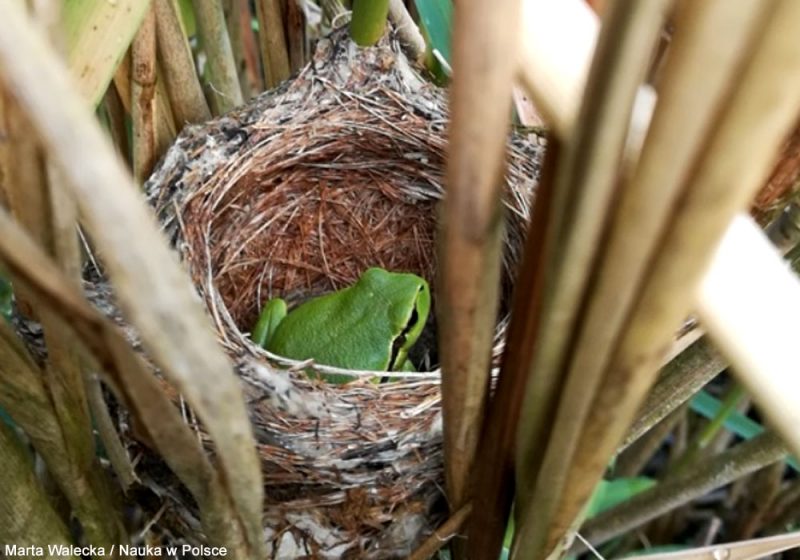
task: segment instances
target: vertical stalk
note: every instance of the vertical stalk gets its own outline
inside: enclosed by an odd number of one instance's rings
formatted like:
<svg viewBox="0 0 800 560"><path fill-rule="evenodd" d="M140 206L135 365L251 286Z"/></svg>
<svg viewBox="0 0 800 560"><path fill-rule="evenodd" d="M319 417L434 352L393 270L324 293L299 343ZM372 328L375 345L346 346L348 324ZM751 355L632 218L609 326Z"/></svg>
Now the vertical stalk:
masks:
<svg viewBox="0 0 800 560"><path fill-rule="evenodd" d="M211 115L198 78L191 50L181 27L179 16L170 0L153 0L157 30L158 57L164 70L163 74L172 108L178 127L182 128L186 123L199 123L210 119Z"/></svg>
<svg viewBox="0 0 800 560"><path fill-rule="evenodd" d="M156 161L155 101L157 75L156 56L156 26L155 11L149 8L131 46L132 64L131 89L132 97L131 113L133 129L133 171L136 182L141 184L146 180L154 166Z"/></svg>
<svg viewBox="0 0 800 560"><path fill-rule="evenodd" d="M519 2L507 0L490 4L477 0L464 0L456 12L454 34L453 64L455 69L451 101L451 121L447 174L447 191L443 211L443 226L438 239L439 261L439 313L446 478L449 503L453 512L468 500L468 484L480 432L487 397L492 339L497 315L503 221L501 191L504 180L505 146L509 123L512 81L516 61L506 55L516 47ZM490 65L484 64L485 59L495 61Z"/></svg>
<svg viewBox="0 0 800 560"><path fill-rule="evenodd" d="M283 25L283 16L279 0L256 0L256 12L259 23L259 36L264 74L265 86L269 89L276 86L290 75L288 55Z"/></svg>
<svg viewBox="0 0 800 560"><path fill-rule="evenodd" d="M191 0L195 13L198 32L208 59L208 78L215 114L222 114L244 103L230 40L221 4L215 0Z"/></svg>
<svg viewBox="0 0 800 560"><path fill-rule="evenodd" d="M387 18L389 10L389 0L353 0L353 7L350 28L351 37L360 46L365 47L374 45L382 37L386 27Z"/></svg>

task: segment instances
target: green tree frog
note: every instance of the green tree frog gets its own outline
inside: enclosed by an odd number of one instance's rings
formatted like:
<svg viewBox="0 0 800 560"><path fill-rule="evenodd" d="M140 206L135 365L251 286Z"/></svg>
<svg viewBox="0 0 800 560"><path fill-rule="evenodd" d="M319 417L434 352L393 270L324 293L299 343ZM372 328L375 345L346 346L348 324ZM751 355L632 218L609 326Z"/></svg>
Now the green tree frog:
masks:
<svg viewBox="0 0 800 560"><path fill-rule="evenodd" d="M289 358L299 360L312 359L321 364L350 369L378 371L413 371L413 366L408 359L408 352L420 335L428 318L431 297L428 282L414 274L389 272L379 268L369 268L353 286L309 300L288 313L286 303L280 299L271 299L264 307L252 334L254 341L271 352ZM341 383L349 381L350 377L329 375L328 382Z"/></svg>

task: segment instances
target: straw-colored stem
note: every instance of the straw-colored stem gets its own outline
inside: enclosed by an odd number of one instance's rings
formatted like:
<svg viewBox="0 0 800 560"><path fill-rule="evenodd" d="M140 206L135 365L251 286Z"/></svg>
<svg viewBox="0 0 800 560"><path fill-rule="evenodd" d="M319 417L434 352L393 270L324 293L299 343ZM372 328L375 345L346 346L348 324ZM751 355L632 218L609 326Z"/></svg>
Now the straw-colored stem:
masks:
<svg viewBox="0 0 800 560"><path fill-rule="evenodd" d="M586 80L599 29L597 17L583 0L563 0L556 2L545 0L522 0L522 14L523 30L518 54L520 58L518 72L521 82L548 123L562 140L569 138L577 120L581 96ZM570 29L570 33L564 33L563 29Z"/></svg>
<svg viewBox="0 0 800 560"><path fill-rule="evenodd" d="M565 494L570 493L565 480L577 440L602 377L607 348L603 344L620 327L621 319L615 324L606 309L610 295L602 292L589 305L589 316L581 320L582 328L576 341L574 332L587 293L595 295L589 281L603 234L607 214L611 209L636 94L644 78L652 49L660 33L670 2L619 1L613 4L599 38L578 123L557 171L557 182L550 236L552 247L550 254L540 337L523 403L524 411L520 420L516 459L517 489L515 513L517 521L513 554L546 555L573 520L582 504L562 512L562 518L556 517ZM564 383L561 395L545 388ZM545 415L557 403L554 422ZM544 457L540 452L543 439L548 441ZM550 379L564 379L554 384Z"/></svg>
<svg viewBox="0 0 800 560"><path fill-rule="evenodd" d="M133 172L135 180L140 184L148 177L156 162L155 96L157 75L156 58L156 23L154 9L149 9L134 39L131 50L132 56L132 74L131 78L132 108L131 112L133 133Z"/></svg>
<svg viewBox="0 0 800 560"><path fill-rule="evenodd" d="M198 78L190 47L182 30L179 15L175 10L175 4L170 0L153 0L157 29L158 57L164 70L163 74L172 108L178 127L182 128L185 124L203 122L210 119L211 115Z"/></svg>
<svg viewBox="0 0 800 560"><path fill-rule="evenodd" d="M789 94L792 87L800 87L800 48L791 38L791 27L800 24L800 4L788 0L777 2L766 18L756 18L758 44L749 49L746 67L738 69L736 86L725 105L715 108L716 125L703 145L705 149L695 161L670 226L650 264L647 278L628 323L628 327L617 347L601 391L597 397L572 464L567 486L588 497L605 468L605 462L613 453L649 386L665 347L677 326L688 313L697 294L696 290L719 242L737 211L744 209L767 175L772 159L800 109L800 100ZM784 431L786 423L778 424L790 443L797 440L797 430ZM710 330L719 342L726 336L716 322ZM748 323L763 325L764 321L749 315ZM764 399L775 413L780 405ZM735 302L744 303L739 288ZM743 369L753 366L751 362L739 362ZM734 11L741 13L743 3L737 3ZM787 307L785 301L767 308ZM713 34L708 41L716 44L719 38ZM700 80L709 80L707 71L700 76ZM691 8L700 4L686 3L684 7ZM752 142L757 139L758 149L752 149ZM755 1L754 6L758 12L762 4ZM748 130L747 138L742 137L741 130ZM792 85L786 83L787 76L792 76ZM726 302L735 301L728 293ZM751 261L748 267L759 270ZM741 313L743 306L737 305L737 312ZM678 47L677 34L673 48Z"/></svg>
<svg viewBox="0 0 800 560"><path fill-rule="evenodd" d="M290 73L288 53L283 25L283 14L279 0L256 0L256 12L259 23L259 42L260 42L265 85L270 90L289 77Z"/></svg>
<svg viewBox="0 0 800 560"><path fill-rule="evenodd" d="M472 510L472 505L466 505L451 515L449 519L441 525L409 556L407 560L427 560L434 556L434 554L449 542L453 537L457 535L462 526L469 517Z"/></svg>
<svg viewBox="0 0 800 560"><path fill-rule="evenodd" d="M353 0L352 18L350 25L350 31L352 39L360 46L365 47L374 45L384 35L389 9L389 0Z"/></svg>
<svg viewBox="0 0 800 560"><path fill-rule="evenodd" d="M548 221L552 216L551 207L555 184L554 175L560 152L559 141L554 137L549 137L542 171L537 188L527 239L512 301L512 317L500 375L487 412L486 424L482 432L477 456L494 459L477 461L472 472L473 509L468 528L469 549L476 557L496 558L500 552L514 493L513 466L515 444L524 388L527 381L539 331L546 257Z"/></svg>
<svg viewBox="0 0 800 560"><path fill-rule="evenodd" d="M213 109L216 114L222 114L243 103L243 98L229 37L221 4L214 0L192 0L199 35L207 57L208 82L213 102Z"/></svg>
<svg viewBox="0 0 800 560"><path fill-rule="evenodd" d="M450 506L455 510L463 505L467 497L467 484L482 423L488 387L492 340L497 314L503 222L502 218L501 191L504 179L504 151L509 124L512 79L515 61L506 54L515 48L518 1L508 0L490 5L478 0L461 3L455 16L453 60L455 72L451 96L451 121L447 174L447 194L443 212L443 227L438 238L439 260L439 337L441 350L446 482ZM481 62L488 59L496 62L489 66Z"/></svg>
<svg viewBox="0 0 800 560"><path fill-rule="evenodd" d="M16 296L21 309L41 321L48 349L47 375L43 377L44 389L47 393L58 426L58 453L47 454L48 464L57 460L63 467L53 472L60 487L77 489L66 494L85 528L88 539L99 546L106 546L122 538L121 525L107 496L100 488L108 481L96 469L94 444L81 364L74 347L74 343L58 320L22 286L16 286ZM80 266L76 230L76 211L74 201L57 191L63 178L44 158L29 122L20 112L19 107L9 99L5 105L6 131L10 140L5 146L12 156L3 158L2 175L8 179L7 191L10 207L20 222L61 265L73 285L78 285Z"/></svg>

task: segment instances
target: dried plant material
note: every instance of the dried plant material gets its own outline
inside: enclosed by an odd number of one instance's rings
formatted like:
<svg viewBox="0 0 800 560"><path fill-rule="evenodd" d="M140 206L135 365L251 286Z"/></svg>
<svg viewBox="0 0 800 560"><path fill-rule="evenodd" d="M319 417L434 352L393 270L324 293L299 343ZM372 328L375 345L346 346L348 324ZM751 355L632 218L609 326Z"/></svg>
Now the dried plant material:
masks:
<svg viewBox="0 0 800 560"><path fill-rule="evenodd" d="M62 323L88 353L82 354L96 362L89 364L102 372L156 449L194 496L204 517L204 528L210 541L229 546L234 557L242 554L241 533L227 521L233 516L230 503L217 476L194 434L184 423L145 361L133 349L122 333L86 301L77 288L67 281L45 254L24 234L5 212L0 212L0 251L3 261L22 287L35 296L37 301ZM38 451L56 474L68 479L71 465L61 440L52 436L61 433L60 423L51 409L37 366L8 327L3 324L0 328L0 358L13 372L0 387L2 403L32 440ZM86 530L96 530L82 516L85 508L106 520L115 519L109 514L115 510L109 505L99 506L88 500L75 500L74 507ZM66 485L64 489L67 496L88 497L78 492L87 488L96 488L104 478L96 474L90 478ZM26 342L37 348L36 330L31 331L27 321L17 327L28 334ZM88 286L93 300L103 303L102 297L93 286ZM109 546L122 541L121 535L108 538ZM116 322L122 327L123 321L117 315Z"/></svg>
<svg viewBox="0 0 800 560"><path fill-rule="evenodd" d="M800 184L800 122L785 141L777 164L766 183L759 193L754 202L752 212L759 224L764 226L772 222L775 217L787 206L788 201L796 197Z"/></svg>
<svg viewBox="0 0 800 560"><path fill-rule="evenodd" d="M716 246L736 212L745 208L767 174L773 156L797 116L798 102L787 87L787 78L800 81L800 50L793 40L792 26L800 24L800 4L787 1L773 3L757 35L758 43L749 49L746 66L737 73L737 86L722 106L714 108L718 117L703 150L698 153L669 227L650 262L648 275L607 372L603 387L596 399L573 463L568 485L574 489L575 495L589 495L632 418L654 376L665 346L675 328L691 308L695 292ZM712 336L724 337L726 333L710 331ZM786 431L787 440L792 441L796 434ZM742 137L741 130L748 130L747 138ZM757 150L750 144L757 138ZM673 47L677 48L677 34Z"/></svg>
<svg viewBox="0 0 800 560"><path fill-rule="evenodd" d="M548 220L552 218L551 208L555 183L554 174L560 151L559 142L553 137L548 137L547 150L540 181L537 187L535 201L528 234L512 300L512 320L510 325L500 375L488 408L477 455L485 459L476 462L471 475L473 512L469 520L468 535L471 551L484 557L494 557L500 554L514 495L513 463L519 417L530 364L536 348L530 341L535 339L540 324L547 242Z"/></svg>
<svg viewBox="0 0 800 560"><path fill-rule="evenodd" d="M117 295L126 315L137 328L151 357L188 397L207 427L217 447L222 479L250 547L256 553L263 549L260 524L261 508L260 475L250 426L240 390L227 359L217 345L202 308L187 277L167 248L125 171L104 138L85 103L73 90L66 70L60 65L20 8L10 5L0 25L0 63L4 78L33 123L54 159L62 165L69 186L91 231L98 233L96 239L117 289ZM58 96L59 104L52 104L52 96ZM88 152L93 158L81 157Z"/></svg>
<svg viewBox="0 0 800 560"><path fill-rule="evenodd" d="M635 97L644 76L669 5L667 1L642 3L621 1L613 4L601 32L576 128L565 143L564 158L558 162L549 243L541 326L536 342L537 350L529 367L531 373L525 393L517 443L516 468L517 475L515 552L546 556L579 512L578 508L563 512L563 502L569 491L566 481L575 447L603 373L603 343L595 344L596 336L605 342L615 326L593 308L595 265L600 254L608 216L612 211ZM588 307L588 318L580 314Z"/></svg>

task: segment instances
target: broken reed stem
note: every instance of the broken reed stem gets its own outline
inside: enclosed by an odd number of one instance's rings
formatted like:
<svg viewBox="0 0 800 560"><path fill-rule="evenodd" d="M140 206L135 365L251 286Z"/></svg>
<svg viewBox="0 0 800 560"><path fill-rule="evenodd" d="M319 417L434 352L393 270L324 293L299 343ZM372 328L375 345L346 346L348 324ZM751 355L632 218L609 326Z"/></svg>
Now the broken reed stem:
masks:
<svg viewBox="0 0 800 560"><path fill-rule="evenodd" d="M748 441L662 481L654 487L639 494L623 503L600 514L585 524L581 530L581 535L595 546L607 541L714 490L770 464L783 459L787 453L786 447L776 435L766 432Z"/></svg>
<svg viewBox="0 0 800 560"><path fill-rule="evenodd" d="M244 102L229 37L221 4L214 0L191 0L194 9L198 33L202 42L202 46L207 56L208 83L210 88L214 115L223 114Z"/></svg>
<svg viewBox="0 0 800 560"><path fill-rule="evenodd" d="M153 9L157 25L158 57L164 70L163 74L172 109L178 128L182 128L185 124L204 122L212 117L199 81L190 47L182 29L175 3L170 0L153 0Z"/></svg>
<svg viewBox="0 0 800 560"><path fill-rule="evenodd" d="M133 133L133 174L137 184L142 184L150 174L156 162L155 98L157 73L156 60L156 27L155 12L152 7L147 10L143 21L134 39L131 49L132 62L131 89L132 98L131 113Z"/></svg>

